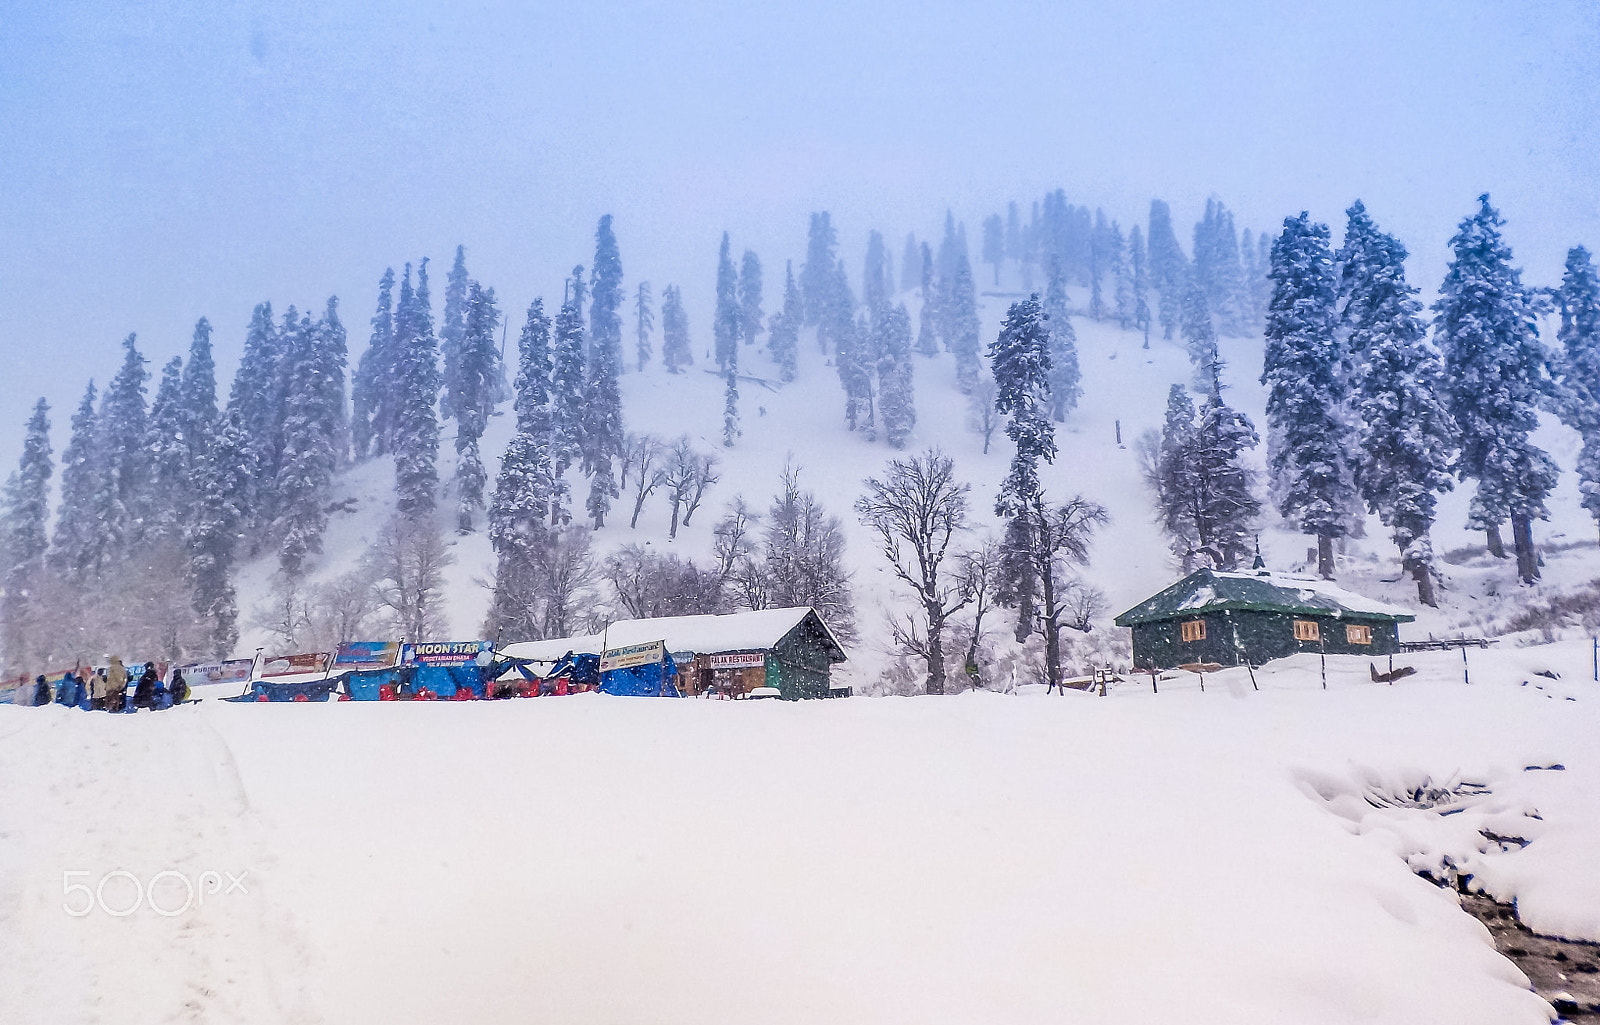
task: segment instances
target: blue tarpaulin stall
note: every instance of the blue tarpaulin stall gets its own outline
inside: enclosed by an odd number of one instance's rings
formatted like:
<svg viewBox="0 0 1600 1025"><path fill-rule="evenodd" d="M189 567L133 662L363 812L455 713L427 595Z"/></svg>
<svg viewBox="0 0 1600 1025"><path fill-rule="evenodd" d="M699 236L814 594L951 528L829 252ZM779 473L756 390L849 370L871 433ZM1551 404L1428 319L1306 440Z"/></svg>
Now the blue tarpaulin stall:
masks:
<svg viewBox="0 0 1600 1025"><path fill-rule="evenodd" d="M598 687L600 683L600 655L584 652L569 652L556 661L546 675L547 679L565 678L573 685L579 686Z"/></svg>
<svg viewBox="0 0 1600 1025"><path fill-rule="evenodd" d="M395 683L398 675L398 669L392 667L384 669L346 672L340 678L344 691L352 700L369 701L380 701L380 688L386 684L391 685Z"/></svg>
<svg viewBox="0 0 1600 1025"><path fill-rule="evenodd" d="M336 684L337 680L324 678L311 680L257 680L250 690L241 695L223 699L228 701L245 702L264 700L276 702L311 701L327 701Z"/></svg>
<svg viewBox="0 0 1600 1025"><path fill-rule="evenodd" d="M601 693L621 696L649 696L680 697L676 684L677 670L671 659L664 662L608 671L602 675Z"/></svg>
<svg viewBox="0 0 1600 1025"><path fill-rule="evenodd" d="M444 699L455 698L462 689L468 690L475 699L486 697L485 672L493 661L493 644L489 641L467 641L463 642L427 642L403 645L401 663L412 671L409 682L414 691L428 690Z"/></svg>
<svg viewBox="0 0 1600 1025"><path fill-rule="evenodd" d="M293 701L326 701L336 682L328 677L333 655L324 651L259 658L252 668L250 684L243 694L223 700L288 702Z"/></svg>
<svg viewBox="0 0 1600 1025"><path fill-rule="evenodd" d="M401 645L397 642L369 641L357 641L342 643L335 654L333 673L338 676L345 694L352 700L380 701L380 689L383 685L395 683L398 671L396 666L401 654Z"/></svg>
<svg viewBox="0 0 1600 1025"><path fill-rule="evenodd" d="M602 693L620 696L645 696L680 697L676 682L677 669L666 651L665 641L654 641L605 650L599 662L600 688Z"/></svg>

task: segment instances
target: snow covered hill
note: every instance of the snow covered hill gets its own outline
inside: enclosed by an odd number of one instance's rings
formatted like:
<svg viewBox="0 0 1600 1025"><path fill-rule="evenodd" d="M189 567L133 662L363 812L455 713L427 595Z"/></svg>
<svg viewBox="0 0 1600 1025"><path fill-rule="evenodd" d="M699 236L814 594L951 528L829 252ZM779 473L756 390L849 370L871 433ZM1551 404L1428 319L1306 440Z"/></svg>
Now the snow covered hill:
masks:
<svg viewBox="0 0 1600 1025"><path fill-rule="evenodd" d="M1594 850L1600 847L1600 686L1591 682L1588 644L1474 652L1469 686L1454 652L1415 657L1420 673L1391 687L1369 683L1365 659L1331 656L1327 690L1310 657L1257 670L1258 693L1243 669L1197 678L1131 679L1103 698L1077 693L799 702L658 701L591 696L494 703L229 704L215 701L126 717L0 705L0 1021L424 1024L433 1022L1104 1023L1168 1018L1207 1025L1538 1025L1551 1014L1452 894L1413 873L1450 863L1517 907L1533 927L1600 941ZM1532 840L1508 853L1479 830Z"/></svg>
<svg viewBox="0 0 1600 1025"><path fill-rule="evenodd" d="M597 555L631 542L667 548L703 562L710 554L712 525L734 495L742 495L758 512L766 509L787 459L802 468L801 484L815 491L846 527L861 636L846 672L859 687L872 690L891 659L885 616L907 600L851 508L866 476L882 472L895 450L845 429L843 393L834 369L808 329L802 338L798 381L783 386L764 351L744 349L741 390L742 438L732 449L722 447L722 381L709 371L710 325L694 323L697 364L681 375L668 374L657 362L621 377L626 429L672 439L684 434L722 459L722 477L689 527L667 540L668 505L657 496L647 503L637 529L629 529L623 501L594 541ZM1112 522L1096 539L1085 577L1107 595L1107 613L1088 637L1068 633L1077 648L1068 665L1078 667L1124 652L1125 634L1110 625L1110 617L1176 579L1177 567L1153 518L1153 504L1141 480L1136 443L1142 433L1160 428L1169 386L1194 379L1185 350L1154 333L1146 350L1141 333L1075 316L1084 397L1058 431L1060 458L1042 474L1047 493L1059 500L1078 492L1108 508ZM1552 520L1534 527L1545 554L1544 582L1531 589L1517 584L1511 562L1487 558L1481 536L1463 529L1471 485L1443 497L1433 545L1442 554L1441 604L1404 629L1403 637L1501 632L1528 603L1572 592L1600 575L1594 523L1580 507L1572 466L1579 443L1576 434L1550 419L1535 436L1566 471L1551 502ZM967 422L967 402L956 388L952 355L932 357L914 356L917 424L906 453L937 445L954 457L958 474L971 483L975 532L999 529L991 508L1012 449L999 431L987 455ZM350 570L392 508L392 466L382 458L351 468L337 480L323 561L312 571L312 584ZM440 529L450 538L450 623L455 637L478 637L487 611L494 561L484 532L458 537L451 516L441 512ZM1366 537L1349 541L1339 559L1339 582L1369 596L1416 608L1414 585L1401 577L1394 549L1375 517L1368 517ZM1259 383L1262 343L1256 337L1221 341L1229 401L1263 427L1265 392ZM240 570L241 653L276 644L261 624L269 615L273 559L264 558ZM1261 547L1275 570L1301 569L1315 541L1286 527L1269 507L1262 519ZM492 420L482 448L491 479L513 427L508 403ZM979 295L983 340L993 339L1017 290ZM454 455L448 423L440 455L440 478L449 480ZM1003 638L1011 626L1004 611L984 627ZM1073 289L1069 299L1077 310L1087 306L1087 292ZM572 478L580 506L585 486L574 470ZM916 323L917 294L903 293ZM522 313L508 310L513 337ZM1265 443L1251 457L1264 467ZM1007 274L1001 289L1021 289Z"/></svg>

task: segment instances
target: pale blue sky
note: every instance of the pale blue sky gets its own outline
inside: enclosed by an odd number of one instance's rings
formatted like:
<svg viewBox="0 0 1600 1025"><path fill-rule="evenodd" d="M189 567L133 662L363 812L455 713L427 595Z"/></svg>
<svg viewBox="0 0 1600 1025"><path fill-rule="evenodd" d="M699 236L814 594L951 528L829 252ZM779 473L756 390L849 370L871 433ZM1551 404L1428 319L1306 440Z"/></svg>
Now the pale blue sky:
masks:
<svg viewBox="0 0 1600 1025"><path fill-rule="evenodd" d="M358 353L382 269L425 254L442 263L464 241L472 274L496 288L516 324L533 294L559 297L563 271L589 259L597 216L613 212L628 278L682 284L695 325L704 332L720 231L761 253L772 277L803 250L807 212L830 209L853 264L870 228L885 230L896 250L906 231L934 232L948 204L967 222L1055 187L1130 224L1156 195L1171 201L1183 240L1209 194L1231 205L1243 226L1270 227L1304 207L1339 230L1343 209L1357 196L1413 249L1412 277L1430 290L1443 270L1445 241L1481 191L1492 191L1529 280L1553 283L1569 244L1600 246L1600 4L1520 3L880 3L816 0L807 3L329 4L98 3L9 6L0 29L0 353L8 386L0 394L0 468L14 465L28 408L40 393L53 402L57 451L85 379L114 373L120 338L133 329L154 366L184 349L197 316L213 320L222 368L230 373L253 304L317 306L336 292Z"/></svg>

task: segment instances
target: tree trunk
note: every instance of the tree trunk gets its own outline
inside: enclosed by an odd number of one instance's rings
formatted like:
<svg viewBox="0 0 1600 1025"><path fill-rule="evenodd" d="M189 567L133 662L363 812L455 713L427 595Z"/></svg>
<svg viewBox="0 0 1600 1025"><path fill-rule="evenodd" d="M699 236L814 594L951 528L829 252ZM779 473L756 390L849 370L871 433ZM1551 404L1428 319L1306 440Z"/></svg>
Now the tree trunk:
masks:
<svg viewBox="0 0 1600 1025"><path fill-rule="evenodd" d="M942 621L929 616L928 651L927 663L928 669L928 677L926 691L928 695L941 695L945 693L946 676L944 655L942 645Z"/></svg>
<svg viewBox="0 0 1600 1025"><path fill-rule="evenodd" d="M1437 607L1437 603L1432 575L1426 563L1420 559L1407 559L1404 566L1412 575L1417 585L1419 602L1430 607Z"/></svg>
<svg viewBox="0 0 1600 1025"><path fill-rule="evenodd" d="M679 515L680 499L674 498L672 502L672 509L671 520L669 530L669 539L675 539L676 533L679 523Z"/></svg>
<svg viewBox="0 0 1600 1025"><path fill-rule="evenodd" d="M1332 580L1334 575L1333 538L1331 534L1323 533L1318 535L1318 573L1324 580Z"/></svg>
<svg viewBox="0 0 1600 1025"><path fill-rule="evenodd" d="M1524 583L1533 584L1540 576L1537 555L1534 548L1531 530L1531 519L1525 514L1514 513L1511 518L1518 576Z"/></svg>
<svg viewBox="0 0 1600 1025"><path fill-rule="evenodd" d="M1488 527L1486 532L1488 553L1494 558L1501 559L1507 558L1501 537L1498 524L1493 524Z"/></svg>
<svg viewBox="0 0 1600 1025"><path fill-rule="evenodd" d="M1024 510L1008 525L1006 543L1011 549L1011 567L1018 570L1015 586L1016 605L1018 614L1014 636L1018 643L1024 643L1032 632L1036 608L1035 593L1036 577L1033 571L1034 561L1033 548L1036 542L1031 514L1028 510Z"/></svg>
<svg viewBox="0 0 1600 1025"><path fill-rule="evenodd" d="M1048 568L1040 577L1044 612L1042 628L1045 641L1048 682L1051 688L1059 692L1061 688L1060 646L1059 641L1060 628L1053 577Z"/></svg>

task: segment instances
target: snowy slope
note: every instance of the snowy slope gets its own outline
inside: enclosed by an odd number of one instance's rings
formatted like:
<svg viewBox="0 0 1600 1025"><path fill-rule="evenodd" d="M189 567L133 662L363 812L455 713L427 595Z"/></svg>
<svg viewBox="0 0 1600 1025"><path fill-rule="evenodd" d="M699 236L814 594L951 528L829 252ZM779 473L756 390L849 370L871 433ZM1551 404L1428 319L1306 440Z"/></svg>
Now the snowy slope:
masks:
<svg viewBox="0 0 1600 1025"><path fill-rule="evenodd" d="M683 433L722 459L722 479L676 542L667 540L668 508L658 494L647 503L636 531L627 526L632 500L625 495L595 540L597 555L628 542L664 546L699 560L709 556L713 524L736 493L764 512L786 459L802 467L801 485L816 490L847 530L861 637L846 671L858 686L871 686L887 663L885 615L906 600L851 508L865 476L882 473L894 450L846 430L838 377L808 330L801 338L799 380L782 387L764 351L743 349L741 371L769 383L740 382L743 436L732 450L721 446L722 382L708 368L709 325L693 323L697 364L682 375L667 374L658 363L621 377L627 429L672 439ZM1077 410L1058 428L1059 460L1042 475L1048 493L1061 499L1077 491L1107 507L1113 520L1096 541L1086 577L1108 596L1107 615L1091 641L1103 656L1125 650L1125 633L1110 626L1110 616L1153 594L1178 576L1139 475L1135 441L1146 430L1160 429L1169 387L1194 377L1179 341L1164 342L1156 329L1146 350L1141 334L1080 316L1074 318L1085 394ZM1446 557L1440 610L1423 610L1402 636L1481 634L1537 595L1563 593L1600 576L1593 522L1579 506L1575 479L1568 469L1551 501L1552 523L1536 525L1536 539L1549 543L1545 582L1533 590L1517 585L1512 564L1484 557L1481 535L1463 530L1471 484L1443 497L1433 544ZM943 353L935 358L914 357L918 422L907 453L938 445L955 458L958 472L972 484L971 504L976 531L999 529L991 508L1012 449L1000 433L986 456L979 436L966 427L966 400L956 389L953 358ZM312 579L325 579L350 569L389 512L393 474L385 460L374 460L341 476L333 500L353 499L353 512L334 515L324 557ZM1416 609L1414 584L1401 579L1393 548L1375 517L1369 517L1365 539L1350 541L1340 560L1340 583L1364 595ZM483 532L460 538L451 529L451 621L456 637L478 637L487 607L494 560ZM1264 429L1261 340L1223 339L1228 399ZM1261 543L1270 567L1284 571L1303 569L1313 540L1286 528L1270 508L1263 517ZM252 609L265 609L272 561L264 558L245 568L239 586L247 631L240 647L246 653L269 642L261 630L250 630ZM1578 445L1576 434L1550 421L1537 436L1565 469L1571 467ZM508 404L492 420L482 450L492 476L513 426ZM1008 306L1020 293L979 295L984 342L996 336ZM441 445L440 476L447 481L453 468L452 430L448 425ZM441 500L441 530L453 524L453 497ZM588 485L573 471L574 504L580 508ZM1004 611L985 626L999 637L1009 631ZM916 323L918 297L902 293ZM1088 305L1084 290L1069 296L1076 308ZM522 312L511 311L512 345ZM1265 443L1252 456L1264 468Z"/></svg>
<svg viewBox="0 0 1600 1025"><path fill-rule="evenodd" d="M1537 926L1600 940L1600 687L1590 679L1587 644L1472 653L1473 684L1462 684L1455 653L1419 657L1419 675L1391 687L1366 682L1366 663L1332 656L1327 691L1314 659L1163 681L1153 695L1147 677L1109 696L972 695L813 703L655 701L595 695L508 703L230 705L116 716L0 705L0 1021L156 1022L1106 1023L1148 1019L1226 1025L1516 1025L1550 1019L1484 929L1412 870L1451 854ZM243 874L243 892L216 894L170 918L142 908L72 917L62 881L97 884L114 910L134 901L131 880L169 872ZM1482 788L1440 809L1374 806L1368 799L1473 782ZM171 874L156 888L158 904L180 909L185 894ZM1533 840L1504 854L1477 827Z"/></svg>

